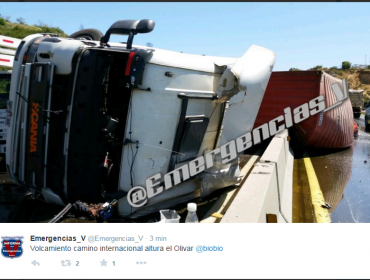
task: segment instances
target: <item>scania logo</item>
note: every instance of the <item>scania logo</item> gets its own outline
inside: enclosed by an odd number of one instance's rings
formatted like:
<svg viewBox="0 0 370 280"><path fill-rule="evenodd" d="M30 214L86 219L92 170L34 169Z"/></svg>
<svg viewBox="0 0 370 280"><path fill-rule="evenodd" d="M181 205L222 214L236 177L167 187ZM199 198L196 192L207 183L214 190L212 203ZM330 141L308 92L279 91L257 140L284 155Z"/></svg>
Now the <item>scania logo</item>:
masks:
<svg viewBox="0 0 370 280"><path fill-rule="evenodd" d="M38 103L34 102L32 104L31 123L31 127L30 144L30 153L36 152L37 150L37 136L38 120L39 116L38 114L39 110L39 106Z"/></svg>

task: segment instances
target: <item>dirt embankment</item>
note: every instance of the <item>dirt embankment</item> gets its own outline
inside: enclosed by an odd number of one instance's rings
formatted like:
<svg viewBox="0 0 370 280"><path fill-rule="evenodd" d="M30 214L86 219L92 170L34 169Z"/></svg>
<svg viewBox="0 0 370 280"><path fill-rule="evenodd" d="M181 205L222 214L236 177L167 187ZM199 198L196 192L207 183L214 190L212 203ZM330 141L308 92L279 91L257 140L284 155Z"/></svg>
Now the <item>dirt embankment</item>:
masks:
<svg viewBox="0 0 370 280"><path fill-rule="evenodd" d="M366 70L349 69L349 70L327 69L328 70L322 69L326 72L331 75L340 79L345 79L347 80L349 84L349 88L352 89L358 90L360 89L364 90L364 102L366 103L370 101L370 71Z"/></svg>

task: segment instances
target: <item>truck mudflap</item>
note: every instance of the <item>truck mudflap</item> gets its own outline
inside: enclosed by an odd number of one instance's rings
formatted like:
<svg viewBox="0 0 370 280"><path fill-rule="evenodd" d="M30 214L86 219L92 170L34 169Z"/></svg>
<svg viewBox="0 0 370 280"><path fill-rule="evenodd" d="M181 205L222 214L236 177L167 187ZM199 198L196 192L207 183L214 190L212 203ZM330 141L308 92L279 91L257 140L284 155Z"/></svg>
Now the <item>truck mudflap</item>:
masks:
<svg viewBox="0 0 370 280"><path fill-rule="evenodd" d="M47 154L49 125L48 120L50 116L51 87L53 78L54 66L47 63L36 63L31 65L31 70L29 90L28 107L28 113L26 135L26 145L25 182L27 186L40 190L45 187L46 176Z"/></svg>

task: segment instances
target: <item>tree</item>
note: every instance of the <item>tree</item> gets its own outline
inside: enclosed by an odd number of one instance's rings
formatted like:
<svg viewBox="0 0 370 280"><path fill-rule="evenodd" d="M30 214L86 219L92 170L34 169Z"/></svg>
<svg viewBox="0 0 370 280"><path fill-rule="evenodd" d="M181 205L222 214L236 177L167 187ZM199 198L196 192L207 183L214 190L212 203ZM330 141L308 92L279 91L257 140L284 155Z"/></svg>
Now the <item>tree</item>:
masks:
<svg viewBox="0 0 370 280"><path fill-rule="evenodd" d="M16 21L20 24L26 24L25 19L21 17L17 18Z"/></svg>
<svg viewBox="0 0 370 280"><path fill-rule="evenodd" d="M39 26L33 27L35 26L27 26L27 24L21 24L7 25L7 24L4 26L0 25L0 33L1 35L15 38L22 39L29 35L39 33L55 33L62 37L66 37L68 36L64 31L59 28L55 27L50 27L45 24L41 22L37 22Z"/></svg>
<svg viewBox="0 0 370 280"><path fill-rule="evenodd" d="M342 67L343 71L345 69L350 69L351 67L351 63L348 61L343 61L342 63Z"/></svg>
<svg viewBox="0 0 370 280"><path fill-rule="evenodd" d="M43 22L40 20L38 20L37 24L34 25L41 28L43 27L47 27L47 25Z"/></svg>
<svg viewBox="0 0 370 280"><path fill-rule="evenodd" d="M289 71L302 71L300 69L292 67L292 68L289 69Z"/></svg>
<svg viewBox="0 0 370 280"><path fill-rule="evenodd" d="M309 71L316 71L324 69L323 68L323 66L321 65L317 65L317 66L307 69Z"/></svg>

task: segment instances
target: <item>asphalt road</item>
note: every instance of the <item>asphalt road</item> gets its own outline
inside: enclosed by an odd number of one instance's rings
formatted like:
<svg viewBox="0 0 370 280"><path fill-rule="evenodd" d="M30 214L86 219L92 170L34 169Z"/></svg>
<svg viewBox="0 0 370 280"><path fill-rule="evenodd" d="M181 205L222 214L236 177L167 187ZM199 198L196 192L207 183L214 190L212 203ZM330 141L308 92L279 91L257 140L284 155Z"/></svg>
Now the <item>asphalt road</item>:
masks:
<svg viewBox="0 0 370 280"><path fill-rule="evenodd" d="M360 126L359 136L354 141L353 145L348 148L340 150L314 150L309 152L310 157L317 177L326 202L330 204L331 208L329 211L331 215L331 221L334 223L361 223L370 222L370 136L369 131L365 131L364 116L355 120ZM294 167L293 222L315 222L308 182L305 168L302 159L295 159Z"/></svg>
<svg viewBox="0 0 370 280"><path fill-rule="evenodd" d="M343 196L331 215L332 222L353 222L357 223L370 222L370 135L369 131L365 131L364 115L359 119L354 120L360 125L359 137L354 142L352 149L352 151L340 153L335 159L341 162L341 170L340 170L334 174L338 175L340 171L344 174L348 174L348 180L343 189ZM352 159L349 158L352 153Z"/></svg>

